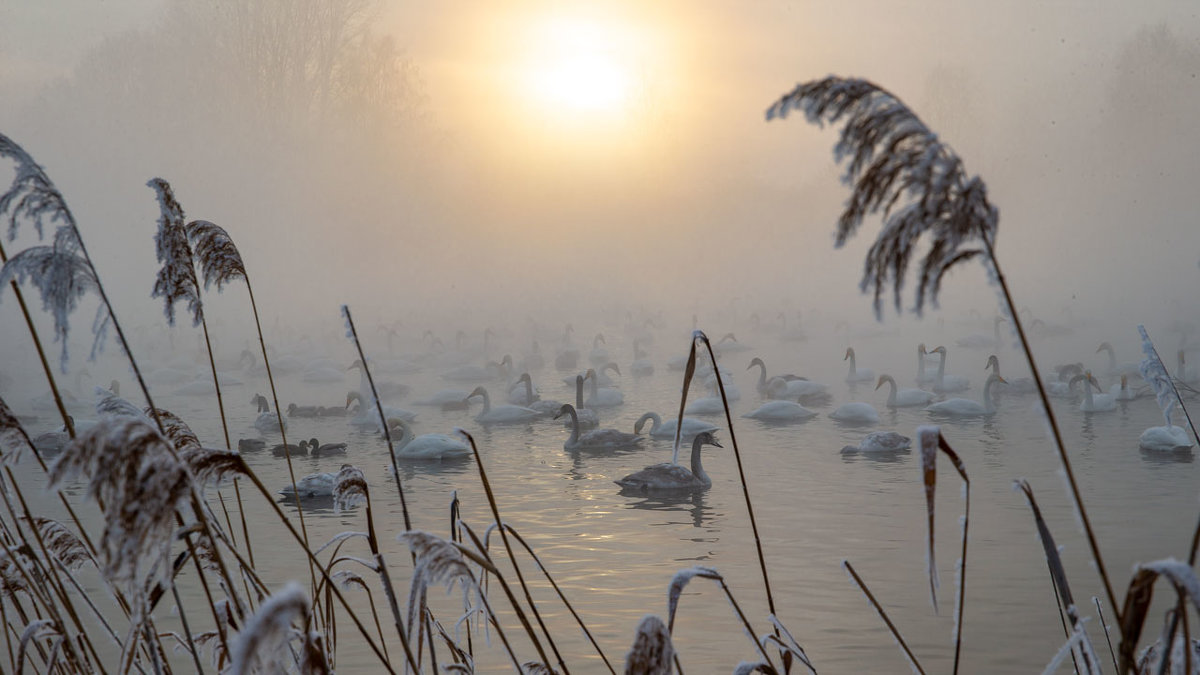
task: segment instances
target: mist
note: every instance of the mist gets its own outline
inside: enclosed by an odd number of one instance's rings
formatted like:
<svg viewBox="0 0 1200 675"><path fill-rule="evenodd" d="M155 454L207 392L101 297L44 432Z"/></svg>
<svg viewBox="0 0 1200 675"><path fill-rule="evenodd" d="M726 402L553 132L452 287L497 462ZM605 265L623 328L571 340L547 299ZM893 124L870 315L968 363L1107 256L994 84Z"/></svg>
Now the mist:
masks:
<svg viewBox="0 0 1200 675"><path fill-rule="evenodd" d="M187 216L220 223L237 241L277 339L340 333L339 305L348 303L363 322L447 335L493 325L517 332L536 322L552 334L572 320L583 337L633 315L659 316L685 330L693 316L715 336L757 313L764 320L800 309L828 333L839 319L866 330L876 321L870 301L857 290L870 229L835 251L831 235L847 193L831 153L837 132L794 120L764 122L766 104L797 82L834 74L869 78L907 101L987 183L1001 214L998 249L1017 301L1048 321L1088 327L1081 349L1104 338L1133 349L1136 323L1175 331L1194 324L1200 236L1191 221L1197 202L1200 22L1187 6L1166 2L1134 6L1075 3L779 3L715 6L680 3L581 5L577 12L627 26L638 83L630 103L611 120L531 104L514 85L522 25L561 6L551 3L376 3L292 3L267 1L229 7L165 1L51 10L31 1L0 9L1 130L25 147L46 169L71 205L118 312L148 332L164 325L158 304L148 297L156 266L152 241L158 210L148 178L170 180ZM996 312L996 298L981 266L970 263L952 272L930 320ZM207 309L237 334L242 300L209 298ZM4 301L4 352L18 348L12 303ZM916 324L888 306L883 327ZM27 230L10 249L34 241ZM71 338L86 344L82 324Z"/></svg>

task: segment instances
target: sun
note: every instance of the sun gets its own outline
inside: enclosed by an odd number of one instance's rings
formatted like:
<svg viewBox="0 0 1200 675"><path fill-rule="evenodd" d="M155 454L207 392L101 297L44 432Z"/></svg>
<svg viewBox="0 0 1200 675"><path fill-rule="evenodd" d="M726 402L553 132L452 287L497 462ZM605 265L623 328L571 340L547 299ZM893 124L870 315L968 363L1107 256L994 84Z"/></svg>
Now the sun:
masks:
<svg viewBox="0 0 1200 675"><path fill-rule="evenodd" d="M618 29L604 23L576 18L556 17L540 22L530 36L534 42L525 67L528 96L548 112L564 112L614 115L621 112L629 105L634 83L629 47Z"/></svg>

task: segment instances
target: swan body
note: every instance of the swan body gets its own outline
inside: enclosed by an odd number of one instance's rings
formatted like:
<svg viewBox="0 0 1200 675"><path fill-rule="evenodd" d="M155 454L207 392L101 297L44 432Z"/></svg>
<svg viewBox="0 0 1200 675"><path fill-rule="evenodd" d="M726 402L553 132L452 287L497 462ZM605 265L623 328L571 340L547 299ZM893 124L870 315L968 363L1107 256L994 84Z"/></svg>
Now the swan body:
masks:
<svg viewBox="0 0 1200 675"><path fill-rule="evenodd" d="M400 431L395 450L396 459L421 460L440 460L464 458L472 454L471 448L461 436L433 433L414 436L408 424L401 420L391 419L388 424L390 429Z"/></svg>
<svg viewBox="0 0 1200 675"><path fill-rule="evenodd" d="M296 482L295 491L293 491L293 486L289 484L279 490L279 494L286 499L294 499L296 495L301 499L331 498L336 482L337 473L333 472L308 474Z"/></svg>
<svg viewBox="0 0 1200 675"><path fill-rule="evenodd" d="M380 418L379 413L374 404L369 405L364 402L369 399L358 392L350 391L347 395L347 408L355 401L359 402L355 415L349 420L349 424L359 429L382 429L384 419L397 418L410 422L415 421L417 414L411 411L393 406L382 405L383 419Z"/></svg>
<svg viewBox="0 0 1200 675"><path fill-rule="evenodd" d="M934 391L940 393L944 393L964 391L968 390L970 386L968 378L959 376L947 375L945 369L947 354L944 346L939 346L929 353L940 353L940 358L934 386Z"/></svg>
<svg viewBox="0 0 1200 675"><path fill-rule="evenodd" d="M724 406L721 398L717 395L712 395L702 398L696 399L688 403L685 409L685 414L694 414L711 415L722 414L724 411Z"/></svg>
<svg viewBox="0 0 1200 675"><path fill-rule="evenodd" d="M459 404L471 393L465 390L453 389L445 389L438 392L427 398L412 402L413 405L443 407L448 405Z"/></svg>
<svg viewBox="0 0 1200 675"><path fill-rule="evenodd" d="M581 449L603 449L634 448L639 447L644 437L637 434L624 432L614 429L595 429L585 432L581 432L576 411L571 404L563 404L554 419L567 415L571 423L572 433L564 445L564 449L570 450Z"/></svg>
<svg viewBox="0 0 1200 675"><path fill-rule="evenodd" d="M675 437L678 419L671 419L664 423L660 416L653 412L647 412L638 419L634 426L635 432L640 434L647 421L651 421L651 428L649 434L652 438L671 439ZM690 439L699 433L708 432L714 432L720 430L716 426L698 419L684 417L681 438Z"/></svg>
<svg viewBox="0 0 1200 675"><path fill-rule="evenodd" d="M782 399L797 399L825 395L829 386L824 384L805 379L784 380L780 377L775 377L768 381L768 394L771 398Z"/></svg>
<svg viewBox="0 0 1200 675"><path fill-rule="evenodd" d="M746 418L772 422L795 421L806 420L818 414L794 401L774 400L763 404L751 412L742 416Z"/></svg>
<svg viewBox="0 0 1200 675"><path fill-rule="evenodd" d="M853 454L858 453L879 454L905 452L911 447L911 439L896 432L890 431L886 432L872 432L862 439L858 446L846 446L841 450L842 454Z"/></svg>
<svg viewBox="0 0 1200 675"><path fill-rule="evenodd" d="M837 421L849 424L874 424L879 422L880 418L878 413L871 404L863 402L849 402L841 405L828 416Z"/></svg>
<svg viewBox="0 0 1200 675"><path fill-rule="evenodd" d="M256 394L251 402L257 406L259 413L254 422L254 427L261 433L279 433L281 430L279 417L274 413L270 411L270 407L265 397L261 395ZM287 424L285 419L283 422L283 429L286 430Z"/></svg>
<svg viewBox="0 0 1200 675"><path fill-rule="evenodd" d="M711 432L702 432L692 440L691 471L675 463L665 463L653 465L615 481L625 491L640 493L698 491L711 487L712 481L704 471L701 462L701 450L704 445L722 447Z"/></svg>
<svg viewBox="0 0 1200 675"><path fill-rule="evenodd" d="M983 403L965 398L954 398L929 405L924 410L933 414L955 417L974 417L990 415L994 413L996 409L991 393L993 386L998 383L1006 383L1002 377L994 373L989 376L984 388L983 393Z"/></svg>
<svg viewBox="0 0 1200 675"><path fill-rule="evenodd" d="M492 407L488 393L484 387L480 386L473 390L467 398L479 397L483 398L484 404L483 409L475 418L477 422L499 424L529 422L541 415L535 410L517 405L503 405Z"/></svg>
<svg viewBox="0 0 1200 675"><path fill-rule="evenodd" d="M876 391L886 383L890 385L890 389L886 406L890 408L924 406L929 404L934 397L933 393L918 389L898 389L894 377L883 373L879 378L876 388Z"/></svg>
<svg viewBox="0 0 1200 675"><path fill-rule="evenodd" d="M1127 376L1122 375L1118 384L1114 384L1110 387L1109 394L1117 401L1129 401L1137 398L1137 391L1128 386Z"/></svg>
<svg viewBox="0 0 1200 675"><path fill-rule="evenodd" d="M1139 439L1139 448L1146 451L1159 452L1180 452L1188 450L1193 446L1192 438L1183 427L1171 425L1173 426L1161 426L1148 428L1142 433Z"/></svg>
<svg viewBox="0 0 1200 675"><path fill-rule="evenodd" d="M621 374L618 365L614 362L609 362L598 368L578 373L586 379L588 378L588 372L592 372L597 385L601 387L610 387L616 384L616 380L606 374L608 370L613 370L617 375ZM573 385L575 381L575 375L562 378L563 383L569 386Z"/></svg>

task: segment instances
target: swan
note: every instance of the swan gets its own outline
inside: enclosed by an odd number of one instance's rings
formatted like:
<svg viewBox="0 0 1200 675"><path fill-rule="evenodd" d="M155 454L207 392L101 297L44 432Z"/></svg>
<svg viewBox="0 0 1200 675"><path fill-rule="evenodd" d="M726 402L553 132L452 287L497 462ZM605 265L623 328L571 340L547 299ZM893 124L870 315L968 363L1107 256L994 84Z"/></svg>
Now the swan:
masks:
<svg viewBox="0 0 1200 675"><path fill-rule="evenodd" d="M544 400L534 391L529 373L525 371L518 380L516 386L509 391L508 399L509 403L530 408L544 415L552 414L561 408L562 403L552 400Z"/></svg>
<svg viewBox="0 0 1200 675"><path fill-rule="evenodd" d="M759 357L754 357L750 362L747 368L748 371L756 366L760 367L760 373L756 387L759 395L770 395L770 389L769 381L777 379L786 382L797 380L807 381L807 378L789 374L774 376L768 379L764 361Z"/></svg>
<svg viewBox="0 0 1200 675"><path fill-rule="evenodd" d="M778 400L773 400L765 403L749 413L742 415L743 418L756 419L761 421L772 422L799 421L806 420L818 414L794 401Z"/></svg>
<svg viewBox="0 0 1200 675"><path fill-rule="evenodd" d="M651 428L649 434L652 438L667 439L674 439L678 422L678 419L671 419L664 423L659 415L653 412L647 412L638 419L634 426L635 432L640 434L647 421L651 421ZM681 439L689 439L700 433L719 431L718 427L698 419L684 417L681 435Z"/></svg>
<svg viewBox="0 0 1200 675"><path fill-rule="evenodd" d="M511 367L511 356L506 355L501 362L491 362L483 366L471 364L460 365L442 373L441 377L445 380L459 382L478 382L492 379L497 373L504 373L506 366Z"/></svg>
<svg viewBox="0 0 1200 675"><path fill-rule="evenodd" d="M1142 433L1139 439L1139 448L1144 451L1161 452L1180 452L1188 450L1193 446L1192 438L1183 427L1171 425L1169 413L1166 420L1168 425L1148 428Z"/></svg>
<svg viewBox="0 0 1200 675"><path fill-rule="evenodd" d="M875 380L874 372L869 369L857 369L856 364L855 352L853 348L847 348L843 361L848 360L850 361L848 372L845 380L847 383L868 382Z"/></svg>
<svg viewBox="0 0 1200 675"><path fill-rule="evenodd" d="M563 404L554 419L568 415L571 423L572 433L564 445L564 449L570 450L581 449L601 449L634 448L639 447L644 437L637 434L624 432L614 429L594 429L581 434L577 413L571 404Z"/></svg>
<svg viewBox="0 0 1200 675"><path fill-rule="evenodd" d="M776 376L767 381L767 393L770 398L787 400L827 397L827 385L802 378L786 380L779 376Z"/></svg>
<svg viewBox="0 0 1200 675"><path fill-rule="evenodd" d="M733 332L724 335L718 342L713 345L714 352L719 355L729 353L744 352L753 348L738 341Z"/></svg>
<svg viewBox="0 0 1200 675"><path fill-rule="evenodd" d="M1037 392L1037 386L1033 379L1028 377L1021 377L1023 378L1006 379L1007 389L1011 390L1017 393L1026 394ZM985 371L990 369L994 374L1000 375L998 358L994 353L988 357L985 367Z"/></svg>
<svg viewBox="0 0 1200 675"><path fill-rule="evenodd" d="M1072 377L1071 384L1082 379L1084 383L1084 398L1079 407L1082 412L1107 412L1115 410L1117 406L1115 398L1109 394L1099 394L1093 395L1091 388L1093 385L1099 391L1103 391L1095 378L1090 371L1085 371L1086 373Z"/></svg>
<svg viewBox="0 0 1200 675"><path fill-rule="evenodd" d="M1109 390L1109 395L1113 396L1114 400L1119 401L1128 401L1133 400L1138 397L1138 392L1128 386L1128 377L1122 374L1119 384L1113 384Z"/></svg>
<svg viewBox="0 0 1200 675"><path fill-rule="evenodd" d="M996 383L1005 383L1004 379L997 374L993 373L988 377L983 390L983 403L964 398L954 398L932 404L924 409L928 412L937 415L942 415L956 417L973 417L990 415L996 413L996 408L990 392Z"/></svg>
<svg viewBox="0 0 1200 675"><path fill-rule="evenodd" d="M413 405L440 407L444 409L464 409L462 402L468 397L469 392L465 390L455 389L445 389L438 392L427 398L412 402Z"/></svg>
<svg viewBox="0 0 1200 675"><path fill-rule="evenodd" d="M599 366L609 361L609 355L606 347L601 347L602 344L606 345L606 341L602 333L598 333L595 337L593 343L593 347L589 355L589 361L594 365Z"/></svg>
<svg viewBox="0 0 1200 675"><path fill-rule="evenodd" d="M1132 363L1118 364L1113 346L1109 342L1105 341L1097 348L1096 353L1103 351L1107 352L1109 363L1107 374L1111 376L1117 376L1122 375L1133 376L1140 375L1140 364L1136 363Z"/></svg>
<svg viewBox="0 0 1200 675"><path fill-rule="evenodd" d="M851 402L843 404L828 415L833 419L846 424L874 424L880 421L878 413L871 404L863 402Z"/></svg>
<svg viewBox="0 0 1200 675"><path fill-rule="evenodd" d="M653 465L615 481L624 491L645 493L683 491L699 491L711 487L712 481L704 471L701 462L701 450L704 445L711 445L719 448L723 447L715 438L711 432L702 432L692 440L691 471L673 463L665 463Z"/></svg>
<svg viewBox="0 0 1200 675"><path fill-rule="evenodd" d="M309 439L308 446L309 454L314 457L340 455L345 455L347 451L347 442L321 444L316 437Z"/></svg>
<svg viewBox="0 0 1200 675"><path fill-rule="evenodd" d="M577 373L587 378L587 372L593 372L597 385L601 387L612 387L617 381L606 374L608 370L614 371L618 376L621 375L618 364L610 361L606 363L601 367ZM573 385L575 381L575 375L562 378L563 383L569 386Z"/></svg>
<svg viewBox="0 0 1200 675"><path fill-rule="evenodd" d="M466 397L469 399L477 396L482 397L484 403L483 410L474 418L481 423L518 423L531 421L541 415L535 410L524 407L512 405L502 405L492 408L486 387L478 386Z"/></svg>
<svg viewBox="0 0 1200 675"><path fill-rule="evenodd" d="M596 411L584 407L583 402L583 383L585 378L581 375L577 375L575 379L575 406L578 422L581 428L588 429L598 427L599 421ZM564 427L570 427L572 423L571 418L564 421Z"/></svg>
<svg viewBox="0 0 1200 675"><path fill-rule="evenodd" d="M315 499L332 497L336 481L337 472L310 473L296 482L295 492L292 485L286 485L278 491L286 500L296 499L297 494L300 499Z"/></svg>
<svg viewBox="0 0 1200 675"><path fill-rule="evenodd" d="M630 370L633 376L638 377L643 377L653 375L654 371L654 366L648 357L648 354L640 348L639 342L636 339L633 344L635 360L631 364Z"/></svg>
<svg viewBox="0 0 1200 675"><path fill-rule="evenodd" d="M377 377L373 377L375 388L381 399L400 398L407 396L410 390L409 386L404 384L388 381L381 380ZM360 369L360 391L367 391L369 388L366 377L366 373L363 368L361 359L356 359L346 370L356 369ZM373 373L377 374L382 371L377 369L372 365ZM337 382L341 382L342 378L338 378Z"/></svg>
<svg viewBox="0 0 1200 675"><path fill-rule="evenodd" d="M464 458L472 454L471 448L461 436L434 433L415 436L408 424L401 419L388 419L389 429L398 432L395 449L396 459L421 460L440 460Z"/></svg>
<svg viewBox="0 0 1200 675"><path fill-rule="evenodd" d="M890 385L890 390L886 405L889 408L922 406L927 405L932 401L934 394L920 389L898 389L895 380L891 375L884 374L879 376L876 391L886 383Z"/></svg>
<svg viewBox="0 0 1200 675"><path fill-rule="evenodd" d="M844 446L840 453L844 454L854 454L858 453L877 454L907 452L911 445L911 439L896 432L890 431L886 432L873 432L864 437L857 446Z"/></svg>
<svg viewBox="0 0 1200 675"><path fill-rule="evenodd" d="M929 353L940 353L940 358L934 386L933 388L935 392L942 393L964 391L968 390L970 387L968 378L959 376L945 375L945 368L947 356L947 352L945 346L938 346Z"/></svg>
<svg viewBox="0 0 1200 675"><path fill-rule="evenodd" d="M993 326L993 335L989 336L978 334L969 335L956 340L956 346L971 349L998 349L1001 343L1000 332L1000 324L1005 321L1004 317L998 315L994 317Z"/></svg>
<svg viewBox="0 0 1200 675"><path fill-rule="evenodd" d="M352 391L347 393L346 402L346 409L355 401L359 403L354 416L348 421L353 427L361 429L378 429L382 427L382 421L372 399L368 396L364 396L361 392ZM393 406L381 405L384 420L391 418L401 418L408 422L414 421L417 415L413 412ZM372 404L366 404L367 400L371 400Z"/></svg>
<svg viewBox="0 0 1200 675"><path fill-rule="evenodd" d="M927 372L927 365L933 365L929 363L929 354L924 343L918 344L918 363L916 380L918 384L931 384L937 382L937 375Z"/></svg>
<svg viewBox="0 0 1200 675"><path fill-rule="evenodd" d="M257 406L258 415L254 422L254 427L261 433L278 433L281 429L280 425L281 421L278 416L270 411L270 406L266 398L260 394L257 394L252 398L251 403ZM287 426L286 420L282 421L284 431Z"/></svg>
<svg viewBox="0 0 1200 675"><path fill-rule="evenodd" d="M1057 367L1053 375L1045 378L1045 386L1048 396L1059 398L1069 398L1074 396L1070 382L1072 376L1083 373L1083 368L1082 363L1076 363Z"/></svg>
<svg viewBox="0 0 1200 675"><path fill-rule="evenodd" d="M558 370L572 370L577 368L580 352L578 348L574 346L571 336L574 330L572 325L568 323L565 328L555 359L555 365Z"/></svg>
<svg viewBox="0 0 1200 675"><path fill-rule="evenodd" d="M591 381L589 397L586 402L586 407L590 408L607 407L613 407L621 405L625 402L622 392L614 388L602 388L598 386L596 371L589 368L584 379L590 379Z"/></svg>

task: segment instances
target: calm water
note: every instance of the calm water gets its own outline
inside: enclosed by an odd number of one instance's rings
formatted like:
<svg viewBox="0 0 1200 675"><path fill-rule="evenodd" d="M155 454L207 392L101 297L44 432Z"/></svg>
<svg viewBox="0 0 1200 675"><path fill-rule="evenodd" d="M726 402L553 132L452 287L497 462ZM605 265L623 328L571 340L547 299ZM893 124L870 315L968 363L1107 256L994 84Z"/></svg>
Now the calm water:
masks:
<svg viewBox="0 0 1200 675"><path fill-rule="evenodd" d="M932 421L921 409L886 410L886 388L845 385L844 337L787 343L766 330L742 336L754 349L722 357L742 395L733 405L735 428L759 525L779 615L822 672L908 672L908 667L884 626L842 569L841 560L852 561L929 671L948 671L952 660L954 573L962 508L961 484L948 462L939 463L936 562L942 582L937 615L931 607L925 574L925 509L917 454L877 457L839 453L870 430L895 430L912 437L917 426ZM561 447L569 434L559 422L483 427L473 419L481 405L459 413L409 405L435 390L475 386L441 380L442 367L427 365L419 374L376 376L410 385L413 393L390 403L419 412L417 434L469 429L478 441L503 516L531 542L615 663L621 661L643 614L666 614L666 590L675 571L697 564L722 572L759 633L768 632L767 607L746 509L723 416L711 418L726 449L707 448L704 463L715 484L703 494L673 499L621 496L612 480L670 457L671 443L657 440L631 451L569 452ZM1040 672L1064 639L1041 547L1029 509L1011 482L1028 478L1064 555L1076 599L1094 616L1090 597L1103 595L1033 396L1002 394L997 414L985 420L944 422L943 433L964 460L972 481L963 672ZM1139 453L1136 442L1143 429L1163 423L1151 396L1123 404L1112 413L1083 414L1071 400L1056 400L1058 415L1109 571L1121 597L1133 564L1169 556L1184 557L1197 516L1197 469L1190 456L1166 458ZM407 552L391 537L404 529L383 440L351 429L343 419L291 419L288 438L350 442L349 458L297 459L296 475L335 470L346 460L365 470L388 549L385 553L399 584L408 582ZM725 672L756 655L716 585L696 579L682 598L675 631L675 645L688 672ZM400 472L414 526L446 536L452 493L462 499L463 517L481 532L491 519L474 460L450 463L407 463ZM650 352L656 373L638 379L629 374L632 344L619 328L606 331L608 351L621 366L624 406L601 410L601 426L630 430L638 416L651 409L668 418L677 407L682 373L667 370L666 359L685 353L687 331L660 331ZM861 366L895 375L902 388L914 386L917 341L950 345L948 372L971 378L969 397L979 400L988 350L954 349L954 332L852 339ZM739 417L762 402L755 388L758 370L745 371L752 356L762 356L772 373L797 372L829 384L834 402L809 422L771 426ZM266 507L246 496L260 574L273 582L308 578L300 556ZM603 665L540 578L534 591L564 653L579 672L599 672ZM207 446L221 443L219 419L212 398L171 395L172 386L159 386L159 404L187 419ZM341 384L307 385L296 375L280 377L281 403L338 405L359 382L355 370ZM263 381L239 373L245 384L226 388L233 437L255 436L250 395L268 391ZM321 542L344 530L366 530L361 507L341 514L316 506L305 510L310 539ZM1092 345L1065 338L1047 345L1040 366L1083 359L1100 374L1107 367ZM347 622L339 627L338 671L345 673L377 671ZM553 367L553 336L542 339L547 365L532 376L543 397L573 402L574 392ZM834 406L850 400L869 401L882 413L881 425L845 428L827 417ZM285 462L262 453L246 457L269 486L287 483ZM1009 347L999 352L1007 377L1027 376L1023 358ZM508 667L497 639L479 660L480 669L504 671ZM452 624L458 601L435 592L433 601L444 624ZM507 627L523 659L537 658L512 620ZM341 364L354 359L348 341L325 354ZM1090 624L1098 652L1108 654L1098 620ZM487 383L495 405L506 399L499 381ZM500 340L517 357L528 338ZM228 486L221 493L236 519L236 503ZM592 342L580 335L583 368ZM183 590L200 600L192 579ZM537 569L522 559L528 579Z"/></svg>

